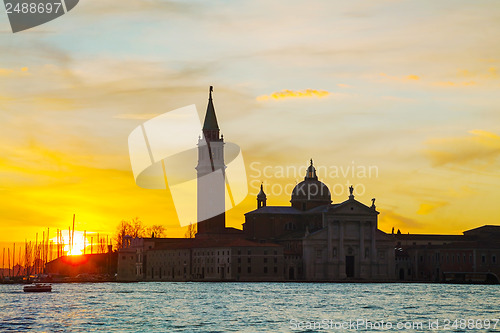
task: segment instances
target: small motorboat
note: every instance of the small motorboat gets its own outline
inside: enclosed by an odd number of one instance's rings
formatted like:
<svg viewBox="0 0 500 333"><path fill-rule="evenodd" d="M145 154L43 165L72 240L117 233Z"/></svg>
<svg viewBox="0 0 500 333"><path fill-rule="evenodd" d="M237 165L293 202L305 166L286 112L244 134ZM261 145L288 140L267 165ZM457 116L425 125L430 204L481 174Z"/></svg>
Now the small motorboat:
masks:
<svg viewBox="0 0 500 333"><path fill-rule="evenodd" d="M51 292L52 288L53 287L49 284L34 283L36 284L27 285L23 287L24 292Z"/></svg>

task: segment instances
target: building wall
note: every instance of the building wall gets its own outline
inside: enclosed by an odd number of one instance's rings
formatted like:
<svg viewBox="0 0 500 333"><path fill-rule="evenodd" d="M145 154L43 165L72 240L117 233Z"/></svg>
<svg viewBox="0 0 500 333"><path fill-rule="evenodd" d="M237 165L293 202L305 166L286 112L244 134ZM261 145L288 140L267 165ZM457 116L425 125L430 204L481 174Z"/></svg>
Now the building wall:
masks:
<svg viewBox="0 0 500 333"><path fill-rule="evenodd" d="M184 281L190 279L191 263L191 253L190 249L153 249L146 252L146 262L144 270L144 281Z"/></svg>
<svg viewBox="0 0 500 333"><path fill-rule="evenodd" d="M235 281L284 281L284 266L283 247L274 246L272 247L237 247L232 249L231 258L231 268L233 275Z"/></svg>
<svg viewBox="0 0 500 333"><path fill-rule="evenodd" d="M304 223L301 218L301 215L287 214L250 214L245 217L244 232L245 238L255 240L273 240L294 231L305 230Z"/></svg>
<svg viewBox="0 0 500 333"><path fill-rule="evenodd" d="M283 247L275 246L252 246L232 247L218 247L175 249L154 249L146 251L143 277L144 281L283 281L284 272ZM139 280L138 275L132 275L133 263L128 263L130 280L135 278Z"/></svg>
<svg viewBox="0 0 500 333"><path fill-rule="evenodd" d="M76 256L64 256L51 261L46 264L46 273L49 274L60 275L70 277L74 277L80 274L103 275L113 276L117 271L117 254L112 252L107 253L97 254L88 254ZM14 267L14 273L16 273L19 269L18 265Z"/></svg>
<svg viewBox="0 0 500 333"><path fill-rule="evenodd" d="M135 248L125 248L120 250L118 253L117 272L117 281L138 281L136 262L137 262L137 254Z"/></svg>
<svg viewBox="0 0 500 333"><path fill-rule="evenodd" d="M408 249L408 259L407 270L401 280L418 281L441 281L443 277L443 273L452 272L491 272L500 277L500 264L498 261L500 254L500 248L485 248L473 247L469 245L450 244L445 246L429 247L412 247ZM399 264L396 273L399 278L401 275L400 270L403 266Z"/></svg>
<svg viewBox="0 0 500 333"><path fill-rule="evenodd" d="M444 281L444 274L465 273L492 273L500 278L500 226L490 226L481 227L466 231L461 235L393 235L396 247L397 259L396 274L400 280L412 281ZM404 252L405 256L398 255Z"/></svg>
<svg viewBox="0 0 500 333"><path fill-rule="evenodd" d="M218 247L216 248L197 248L193 249L193 270L191 276L192 279L201 280L229 280L233 279L233 273L231 269L231 248L225 247Z"/></svg>

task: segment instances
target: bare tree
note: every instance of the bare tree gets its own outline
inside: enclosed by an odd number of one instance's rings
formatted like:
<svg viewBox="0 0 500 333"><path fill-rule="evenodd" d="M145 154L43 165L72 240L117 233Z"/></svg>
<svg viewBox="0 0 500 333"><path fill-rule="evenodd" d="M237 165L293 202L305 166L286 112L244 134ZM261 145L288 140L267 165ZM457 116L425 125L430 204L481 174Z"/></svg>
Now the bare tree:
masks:
<svg viewBox="0 0 500 333"><path fill-rule="evenodd" d="M130 236L134 237L135 238L144 236L145 228L142 222L139 218L140 217L136 217L132 219L130 223L131 227L131 232Z"/></svg>
<svg viewBox="0 0 500 333"><path fill-rule="evenodd" d="M115 240L117 249L118 248L122 248L123 246L123 241L126 235L130 235L132 229L131 225L128 221L124 220L120 221L120 222L117 227L117 231L115 235Z"/></svg>
<svg viewBox="0 0 500 333"><path fill-rule="evenodd" d="M149 227L145 227L139 217L134 217L131 221L123 220L118 224L116 233L114 239L116 244L116 248L122 248L124 244L123 241L126 236L130 236L134 238L141 238L152 237L154 233L154 237L164 237L166 234L166 228L161 225L153 225Z"/></svg>
<svg viewBox="0 0 500 333"><path fill-rule="evenodd" d="M196 232L197 234L197 224L195 223L191 223L193 224L189 224L187 230L185 234L185 238L195 238Z"/></svg>
<svg viewBox="0 0 500 333"><path fill-rule="evenodd" d="M147 228L147 234L149 235L147 236L160 238L165 236L166 234L166 229L164 226L160 225L152 225L151 227Z"/></svg>

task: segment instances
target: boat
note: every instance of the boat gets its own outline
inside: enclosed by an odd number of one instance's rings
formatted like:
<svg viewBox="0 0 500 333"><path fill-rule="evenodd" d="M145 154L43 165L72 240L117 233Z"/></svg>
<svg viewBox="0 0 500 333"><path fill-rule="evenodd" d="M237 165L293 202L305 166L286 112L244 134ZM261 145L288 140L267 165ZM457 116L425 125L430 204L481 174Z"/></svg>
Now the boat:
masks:
<svg viewBox="0 0 500 333"><path fill-rule="evenodd" d="M48 284L34 283L36 284L28 285L24 286L23 288L24 292L51 292L52 288L53 287L49 284Z"/></svg>

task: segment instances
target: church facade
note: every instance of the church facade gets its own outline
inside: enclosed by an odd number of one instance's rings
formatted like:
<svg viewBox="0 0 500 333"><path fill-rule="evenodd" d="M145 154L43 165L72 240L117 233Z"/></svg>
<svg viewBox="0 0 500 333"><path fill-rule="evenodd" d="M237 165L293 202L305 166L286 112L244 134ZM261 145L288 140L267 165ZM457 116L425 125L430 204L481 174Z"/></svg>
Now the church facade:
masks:
<svg viewBox="0 0 500 333"><path fill-rule="evenodd" d="M267 206L267 199L262 186L257 198L257 209L245 214L244 233L246 238L260 242L273 242L284 246L285 279L291 280L328 281L349 279L358 280L394 280L394 244L391 236L386 234L378 229L378 214L373 199L371 207L365 205L354 198L352 185L348 200L338 204L332 203L329 188L318 179L312 159L304 180L295 187L291 196L291 206Z"/></svg>

